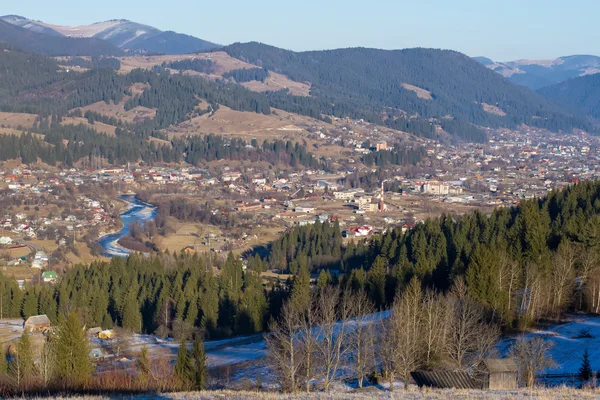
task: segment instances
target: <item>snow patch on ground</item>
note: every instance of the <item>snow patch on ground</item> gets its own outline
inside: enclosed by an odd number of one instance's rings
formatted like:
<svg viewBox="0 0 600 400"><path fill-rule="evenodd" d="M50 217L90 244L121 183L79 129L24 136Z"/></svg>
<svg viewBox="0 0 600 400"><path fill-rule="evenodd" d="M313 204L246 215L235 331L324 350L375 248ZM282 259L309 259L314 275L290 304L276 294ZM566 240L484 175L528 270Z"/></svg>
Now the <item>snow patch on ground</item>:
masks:
<svg viewBox="0 0 600 400"><path fill-rule="evenodd" d="M600 316L570 316L568 322L545 329L535 330L524 335L528 338L541 337L555 344L550 353L557 366L544 372L550 374L577 374L586 347L589 352L591 364L594 371L600 370ZM505 356L509 353L510 347L517 338L514 337L504 339L499 346L500 353ZM589 337L584 337L585 333L589 333Z"/></svg>

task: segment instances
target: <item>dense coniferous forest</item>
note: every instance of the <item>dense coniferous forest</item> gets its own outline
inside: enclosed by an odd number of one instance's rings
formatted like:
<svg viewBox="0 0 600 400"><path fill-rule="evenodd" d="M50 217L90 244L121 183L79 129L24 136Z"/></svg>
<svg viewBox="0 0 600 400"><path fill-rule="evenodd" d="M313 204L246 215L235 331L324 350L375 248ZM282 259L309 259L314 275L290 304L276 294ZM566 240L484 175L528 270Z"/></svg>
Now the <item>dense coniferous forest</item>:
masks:
<svg viewBox="0 0 600 400"><path fill-rule="evenodd" d="M290 165L294 167L301 166L316 168L320 168L320 162L307 150L305 145L289 141L275 140L264 140L261 145L255 138L250 143L238 138L227 140L221 136L212 134L201 137L197 136L191 136L184 141L185 149L180 149L186 153L186 162L196 165L202 162L208 162L216 160L225 160L248 161L252 162L265 161L275 165ZM177 148L179 143L175 142Z"/></svg>
<svg viewBox="0 0 600 400"><path fill-rule="evenodd" d="M592 74L567 80L558 84L542 88L537 92L546 98L574 112L586 113L596 119L600 119L600 75L596 74Z"/></svg>
<svg viewBox="0 0 600 400"><path fill-rule="evenodd" d="M416 114L424 118L441 118L449 114L462 123L496 127L500 126L513 127L521 123L548 129L570 131L573 127L594 130L593 126L583 119L566 114L540 96L525 88L514 85L467 56L453 51L429 49L411 49L390 51L360 48L305 52L297 53L254 42L243 44L235 44L222 48L231 56L288 76L295 81L312 83L311 95L335 103L341 100L352 102L354 107L370 112L387 107L402 110L412 115ZM413 92L402 87L403 82L431 92L431 99L421 99ZM509 114L505 117L485 112L480 103L496 105Z"/></svg>
<svg viewBox="0 0 600 400"><path fill-rule="evenodd" d="M160 136L157 130L176 124L224 105L235 110L271 114L271 107L324 120L330 116L363 119L421 136L436 137L435 125L423 118L409 118L395 111L382 115L380 106L341 97L333 101L323 97L292 96L285 90L262 93L253 92L240 85L219 80L211 81L181 74L172 75L161 66L151 70L135 70L126 75L118 74L109 68L95 69L82 73L60 71L55 60L14 51L0 53L0 63L8 73L0 75L0 110L6 111L35 113L46 116L51 114L66 115L70 110L100 101L118 103L127 95L131 95L129 88L134 83L149 84L151 88L125 102L126 111L138 106L157 108L155 119L128 127L144 136ZM450 133L465 140L484 141L485 137L482 131L464 121L441 121ZM184 60L179 67L212 68L201 60ZM197 106L200 99L206 100L210 105L210 110L198 110ZM253 70L240 70L239 74L251 74L250 78L256 78ZM257 69L259 74L266 74L265 70Z"/></svg>
<svg viewBox="0 0 600 400"><path fill-rule="evenodd" d="M396 144L392 149L377 151L364 155L362 158L363 163L369 167L373 165L380 167L385 166L390 164L395 165L406 165L410 164L414 165L420 162L426 155L425 149L421 148L415 149L402 147Z"/></svg>
<svg viewBox="0 0 600 400"><path fill-rule="evenodd" d="M313 226L295 228L273 243L268 260L271 267L295 272L304 266L313 272L324 266L342 270L351 285L357 285L379 293L373 300L380 304L390 304L396 292L415 276L427 285L443 291L449 288L455 279L462 277L466 279L470 293L488 308L508 326L520 323L529 324L541 318L553 318L574 306L590 307L598 301L597 292L600 282L600 245L598 228L600 220L600 183L585 182L560 191L551 192L545 199L525 201L519 207L498 209L489 216L479 213L458 217L447 215L418 224L404 235L399 228L374 237L369 240L342 246L341 235L337 226L317 223ZM576 276L585 281L584 288L574 286ZM577 296L584 296L580 302L575 301Z"/></svg>
<svg viewBox="0 0 600 400"><path fill-rule="evenodd" d="M557 318L571 308L597 312L600 275L600 183L585 182L549 194L547 198L525 201L519 207L498 209L489 216L478 213L454 218L448 215L421 223L405 233L396 228L366 240L344 244L338 223L321 223L292 229L273 243L266 258L249 255L247 272L243 272L241 261L230 254L216 275L201 256L159 254L150 258L138 256L74 267L54 286L38 284L27 286L23 292L13 279L0 278L3 314L12 317L46 314L53 320L67 310L76 310L89 326L121 326L136 331L153 332L164 326L163 331L181 330L181 324L206 328L214 337L262 331L269 317L276 318L289 290L275 285L266 292L257 274L268 267L291 272L294 277L290 283L291 293L308 291L309 275L323 269L342 271L343 277L326 279L324 283L341 281L342 287L365 291L376 306L386 308L414 276L427 287L445 293L457 279L466 281L468 294L486 308L492 318L506 326L528 325L542 318Z"/></svg>
<svg viewBox="0 0 600 400"><path fill-rule="evenodd" d="M111 164L143 161L151 165L155 163L178 163L184 161L194 165L202 165L207 162L218 160L264 161L274 165L285 165L294 168L302 166L312 168L319 168L322 164L312 153L308 152L305 145L278 140L270 141L266 140L260 144L255 140L250 144L240 139L227 140L217 135L197 136L174 140L170 144L159 145L117 127L115 136L99 133L92 128L81 125L60 125L60 118L56 118L50 126L36 130L45 136L26 133L19 135L0 135L0 162L20 157L23 163L35 163L38 159L49 165L64 164L70 167L75 163L84 159L90 160L94 157L101 157ZM87 120L94 119L89 115ZM40 125L44 125L44 119Z"/></svg>
<svg viewBox="0 0 600 400"><path fill-rule="evenodd" d="M264 82L267 77L269 73L266 68L254 68L250 69L247 68L243 69L238 69L229 71L223 74L223 78L227 79L230 78L234 78L236 82L240 83L244 82L257 81Z"/></svg>

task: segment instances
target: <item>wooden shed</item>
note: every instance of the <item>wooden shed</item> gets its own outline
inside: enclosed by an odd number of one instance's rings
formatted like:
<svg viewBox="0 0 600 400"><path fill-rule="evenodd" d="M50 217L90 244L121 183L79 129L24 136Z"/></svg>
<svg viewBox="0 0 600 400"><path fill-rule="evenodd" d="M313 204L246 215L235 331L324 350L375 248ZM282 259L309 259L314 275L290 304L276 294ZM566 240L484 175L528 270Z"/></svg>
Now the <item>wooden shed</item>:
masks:
<svg viewBox="0 0 600 400"><path fill-rule="evenodd" d="M439 388L466 389L503 390L517 389L517 366L513 359L485 359L481 371L474 374L462 371L447 371L443 370L425 371L413 371L411 375L416 384L421 387L425 386Z"/></svg>
<svg viewBox="0 0 600 400"><path fill-rule="evenodd" d="M49 319L46 315L38 315L36 316L32 316L27 319L24 324L24 328L28 328L31 333L43 333L49 330L51 326L51 323Z"/></svg>
<svg viewBox="0 0 600 400"><path fill-rule="evenodd" d="M506 359L484 359L483 378L483 388L491 390L509 390L518 388L517 377L518 367L513 359L506 358Z"/></svg>

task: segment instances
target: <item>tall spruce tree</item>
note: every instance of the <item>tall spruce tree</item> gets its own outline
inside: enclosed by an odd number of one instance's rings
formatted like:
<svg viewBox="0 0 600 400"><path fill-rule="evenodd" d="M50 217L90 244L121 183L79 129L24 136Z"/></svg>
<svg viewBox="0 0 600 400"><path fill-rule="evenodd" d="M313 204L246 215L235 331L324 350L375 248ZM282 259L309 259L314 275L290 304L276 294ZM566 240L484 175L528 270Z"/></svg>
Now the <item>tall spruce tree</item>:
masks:
<svg viewBox="0 0 600 400"><path fill-rule="evenodd" d="M582 360L582 362L578 372L579 377L581 381L586 382L590 380L592 378L593 372L590 361L588 348L586 348L583 355Z"/></svg>
<svg viewBox="0 0 600 400"><path fill-rule="evenodd" d="M180 343L179 349L177 354L176 363L174 369L175 375L180 382L184 388L188 388L192 380L191 362L189 352L187 346L186 338L184 336Z"/></svg>
<svg viewBox="0 0 600 400"><path fill-rule="evenodd" d="M35 367L29 329L25 328L17 344L17 352L11 361L10 366L10 370L11 374L17 382L19 386L25 381L33 377L35 373Z"/></svg>
<svg viewBox="0 0 600 400"><path fill-rule="evenodd" d="M71 312L60 322L53 336L52 341L54 347L56 363L56 376L66 387L78 387L85 383L90 377L92 372L93 366L89 356L89 344L85 333L84 328L75 312Z"/></svg>
<svg viewBox="0 0 600 400"><path fill-rule="evenodd" d="M206 389L206 355L204 347L204 344L200 335L196 335L193 345L191 356L192 365L193 369L193 377L194 389L198 390L202 390Z"/></svg>

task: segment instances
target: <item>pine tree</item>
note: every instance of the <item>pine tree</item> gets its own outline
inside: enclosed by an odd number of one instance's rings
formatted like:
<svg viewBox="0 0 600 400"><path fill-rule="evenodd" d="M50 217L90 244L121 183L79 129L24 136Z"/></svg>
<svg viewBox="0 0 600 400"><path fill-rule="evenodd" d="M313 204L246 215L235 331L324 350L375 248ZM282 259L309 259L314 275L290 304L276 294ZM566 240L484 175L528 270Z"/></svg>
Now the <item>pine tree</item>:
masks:
<svg viewBox="0 0 600 400"><path fill-rule="evenodd" d="M144 345L141 350L139 355L136 361L136 364L139 372L141 376L145 379L147 378L150 372L150 361L148 353L148 348Z"/></svg>
<svg viewBox="0 0 600 400"><path fill-rule="evenodd" d="M191 363L190 356L188 351L187 344L185 337L183 337L180 343L179 349L177 355L176 363L174 369L175 375L179 380L184 387L189 387L191 379Z"/></svg>
<svg viewBox="0 0 600 400"><path fill-rule="evenodd" d="M385 295L386 279L386 271L385 260L382 256L377 256L368 274L368 283L369 291L371 298L374 302L377 308L380 308L384 306L386 297Z"/></svg>
<svg viewBox="0 0 600 400"><path fill-rule="evenodd" d="M75 312L72 312L60 322L52 340L54 348L56 360L56 373L58 378L67 386L80 386L91 376L92 370L92 363L89 357L89 344L82 325Z"/></svg>
<svg viewBox="0 0 600 400"><path fill-rule="evenodd" d="M310 276L307 265L300 267L299 274L295 277L293 281L290 300L295 307L299 310L304 310L308 308L310 303Z"/></svg>
<svg viewBox="0 0 600 400"><path fill-rule="evenodd" d="M33 355L29 330L30 329L26 328L20 338L17 344L17 353L11 362L10 367L11 375L16 379L19 386L26 380L32 377L35 372L35 365L33 359Z"/></svg>
<svg viewBox="0 0 600 400"><path fill-rule="evenodd" d="M322 269L317 279L317 286L319 289L323 289L330 283L332 279L329 270Z"/></svg>
<svg viewBox="0 0 600 400"><path fill-rule="evenodd" d="M194 388L197 390L204 390L206 387L206 355L204 347L204 344L200 335L196 335L193 345L191 357L192 357L193 369L193 376Z"/></svg>
<svg viewBox="0 0 600 400"><path fill-rule="evenodd" d="M578 375L580 379L584 382L585 382L589 381L592 377L593 373L590 362L588 349L586 348L583 355L582 360L581 366L580 366Z"/></svg>
<svg viewBox="0 0 600 400"><path fill-rule="evenodd" d="M123 305L122 317L121 326L125 329L127 329L137 333L139 333L141 328L141 314L137 298L137 288L132 288L129 292L125 299L125 303Z"/></svg>

